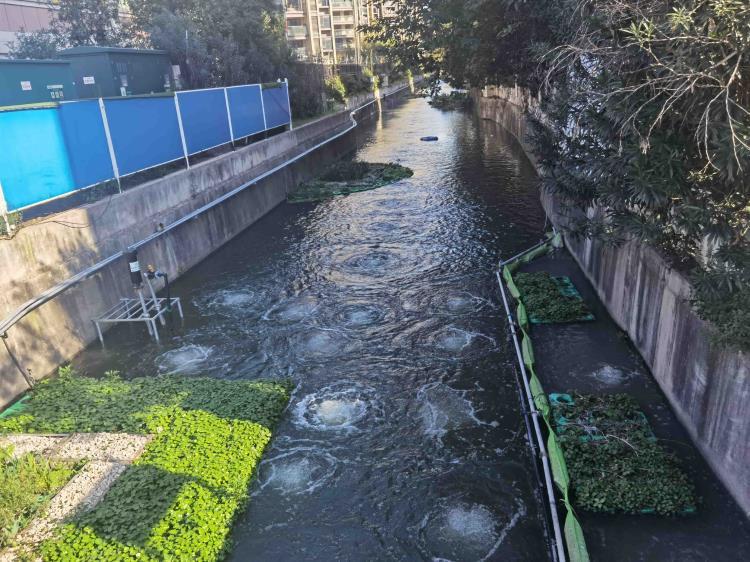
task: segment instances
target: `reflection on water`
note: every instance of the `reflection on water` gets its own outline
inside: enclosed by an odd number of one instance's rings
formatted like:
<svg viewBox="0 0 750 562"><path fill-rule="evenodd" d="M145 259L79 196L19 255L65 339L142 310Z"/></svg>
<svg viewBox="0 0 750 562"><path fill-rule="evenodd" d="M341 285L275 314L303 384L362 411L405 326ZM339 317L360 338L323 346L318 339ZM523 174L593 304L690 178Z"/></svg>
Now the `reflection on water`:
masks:
<svg viewBox="0 0 750 562"><path fill-rule="evenodd" d="M514 384L511 354L491 272L499 256L513 254L538 240L544 222L531 167L509 140L490 124L477 124L468 113L441 113L416 98L385 112L378 126L364 124L356 139L359 158L375 161L399 161L415 170L415 176L384 188L314 204L283 205L175 283L172 291L185 301L185 325L165 330L161 348L137 330L118 330L108 337L107 352L93 346L79 361L90 373L114 367L129 376L174 372L232 378L291 378L297 384L293 400L259 471L248 510L235 527L233 560L384 560L433 559L468 560L545 560L547 551L530 461L523 439L518 437L521 420ZM439 143L419 143L419 136L439 135Z"/></svg>

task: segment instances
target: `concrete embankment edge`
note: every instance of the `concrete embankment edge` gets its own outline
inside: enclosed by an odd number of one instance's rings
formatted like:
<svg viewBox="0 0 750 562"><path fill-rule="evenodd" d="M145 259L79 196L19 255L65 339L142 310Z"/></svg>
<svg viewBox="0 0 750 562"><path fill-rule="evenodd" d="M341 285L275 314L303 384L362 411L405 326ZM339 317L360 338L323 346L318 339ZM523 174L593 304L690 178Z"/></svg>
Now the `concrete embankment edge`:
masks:
<svg viewBox="0 0 750 562"><path fill-rule="evenodd" d="M7 317L30 299L78 273L140 241L251 180L351 128L352 121L349 110L327 116L297 128L130 189L121 194L26 224L12 240L0 241L0 259L5 266L0 295L0 317ZM172 279L176 279L282 203L292 188L317 174L329 163L352 150L351 136L347 134L329 142L184 224L161 235L139 249L141 264L155 264ZM9 330L6 342L22 367L38 379L46 377L96 339L96 334L92 320L124 297L131 297L133 292L124 258L119 258L27 315ZM3 348L0 352L0 407L7 405L27 389L26 381ZM381 97L402 95L404 84L396 84L381 92ZM378 109L376 104L370 104L357 113L360 120ZM357 100L355 107L363 106L374 97L370 95Z"/></svg>
<svg viewBox="0 0 750 562"><path fill-rule="evenodd" d="M750 403L750 363L747 354L715 345L711 342L709 326L697 316L689 301L691 293L690 283L681 273L673 269L652 248L633 242L615 248L593 240L566 239L567 246L614 320L628 335L644 359L680 420L703 455L746 514L750 518L750 417L748 407ZM534 164L535 159L528 142L528 125L524 107L503 97L483 97L475 90L476 110L481 118L498 122L516 137ZM560 202L554 194L542 192L542 203L551 221L559 227L565 224Z"/></svg>

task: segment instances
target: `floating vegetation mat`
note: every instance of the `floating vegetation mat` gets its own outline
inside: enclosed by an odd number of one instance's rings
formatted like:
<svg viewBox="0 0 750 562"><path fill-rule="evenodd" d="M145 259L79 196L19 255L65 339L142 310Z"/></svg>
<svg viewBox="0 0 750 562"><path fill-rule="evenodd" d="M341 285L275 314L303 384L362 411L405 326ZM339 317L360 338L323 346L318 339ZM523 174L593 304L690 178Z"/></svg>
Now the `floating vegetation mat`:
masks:
<svg viewBox="0 0 750 562"><path fill-rule="evenodd" d="M662 448L658 443L645 416L631 396L622 394L600 396L586 395L550 394L553 421L569 472L575 503L579 508L595 512L637 514L684 515L696 512L696 499L694 487L680 467L675 456Z"/></svg>
<svg viewBox="0 0 750 562"><path fill-rule="evenodd" d="M471 99L468 93L466 92L453 91L448 94L440 94L432 97L428 103L434 108L446 110L453 110L466 108L471 105Z"/></svg>
<svg viewBox="0 0 750 562"><path fill-rule="evenodd" d="M306 202L317 201L343 195L376 189L405 178L413 176L413 170L395 163L374 163L354 161L348 161L337 163L326 171L320 178L303 184L287 197L290 202Z"/></svg>
<svg viewBox="0 0 750 562"><path fill-rule="evenodd" d="M570 279L566 277L554 277L546 272L535 272L533 273L518 273L515 277L515 282L521 294L522 300L528 313L530 321L534 324L594 321L594 317Z"/></svg>

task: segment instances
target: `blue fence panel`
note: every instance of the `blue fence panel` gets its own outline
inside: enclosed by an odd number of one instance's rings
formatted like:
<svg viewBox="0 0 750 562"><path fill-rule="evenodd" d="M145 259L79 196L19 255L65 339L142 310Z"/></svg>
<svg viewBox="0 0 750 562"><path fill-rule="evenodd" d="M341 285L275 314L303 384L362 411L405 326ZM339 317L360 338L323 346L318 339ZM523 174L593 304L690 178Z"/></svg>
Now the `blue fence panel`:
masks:
<svg viewBox="0 0 750 562"><path fill-rule="evenodd" d="M12 111L0 113L0 181L8 209L14 210L76 190L66 152L66 148L57 108L54 109Z"/></svg>
<svg viewBox="0 0 750 562"><path fill-rule="evenodd" d="M263 97L266 119L267 130L284 125L290 122L288 95L287 84L281 83L280 87L274 87L263 90Z"/></svg>
<svg viewBox="0 0 750 562"><path fill-rule="evenodd" d="M69 160L76 188L88 187L115 177L107 143L105 131L98 100L87 100L85 101L67 102L60 105L59 112L63 135L67 148Z"/></svg>
<svg viewBox="0 0 750 562"><path fill-rule="evenodd" d="M184 156L174 98L166 97L108 100L104 101L112 140L120 174L125 175L179 159Z"/></svg>
<svg viewBox="0 0 750 562"><path fill-rule="evenodd" d="M188 153L192 154L231 142L231 137L227 112L227 104L223 89L211 89L177 93Z"/></svg>
<svg viewBox="0 0 750 562"><path fill-rule="evenodd" d="M257 85L241 86L227 88L227 94L230 108L232 127L235 139L246 137L261 132L265 129L262 102L262 89Z"/></svg>

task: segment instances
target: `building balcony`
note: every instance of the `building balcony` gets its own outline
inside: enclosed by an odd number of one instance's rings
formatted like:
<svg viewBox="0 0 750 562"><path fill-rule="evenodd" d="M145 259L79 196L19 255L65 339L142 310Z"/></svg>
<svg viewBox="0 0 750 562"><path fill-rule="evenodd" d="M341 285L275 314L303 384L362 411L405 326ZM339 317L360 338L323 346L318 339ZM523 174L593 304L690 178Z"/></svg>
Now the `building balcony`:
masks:
<svg viewBox="0 0 750 562"><path fill-rule="evenodd" d="M303 13L303 0L287 0L285 3L285 10L288 16L292 13L296 17Z"/></svg>
<svg viewBox="0 0 750 562"><path fill-rule="evenodd" d="M330 0L330 5L332 9L337 10L353 10L353 4L351 0Z"/></svg>
<svg viewBox="0 0 750 562"><path fill-rule="evenodd" d="M353 38L355 35L355 30L352 28L336 28L335 31L336 36L340 37Z"/></svg>
<svg viewBox="0 0 750 562"><path fill-rule="evenodd" d="M323 51L329 51L333 50L333 42L331 38L329 36L328 38L324 37L321 41L321 47Z"/></svg>
<svg viewBox="0 0 750 562"><path fill-rule="evenodd" d="M287 29L287 37L292 38L305 38L307 35L307 30L306 26L289 26Z"/></svg>
<svg viewBox="0 0 750 562"><path fill-rule="evenodd" d="M333 23L338 25L339 24L346 24L353 25L355 21L353 15L333 15Z"/></svg>

